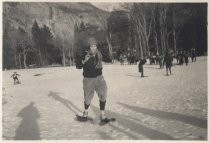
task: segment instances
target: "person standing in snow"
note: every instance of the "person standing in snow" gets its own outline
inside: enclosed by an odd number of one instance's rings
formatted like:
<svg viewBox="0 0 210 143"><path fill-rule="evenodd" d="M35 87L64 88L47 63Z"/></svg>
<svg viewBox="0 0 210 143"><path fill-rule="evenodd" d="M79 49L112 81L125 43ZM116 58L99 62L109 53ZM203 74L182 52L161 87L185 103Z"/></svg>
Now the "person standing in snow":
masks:
<svg viewBox="0 0 210 143"><path fill-rule="evenodd" d="M166 71L167 75L169 75L168 72L169 70L170 74L172 74L171 69L173 58L171 54L171 52L170 54L167 50L165 57L164 58L164 62L166 66Z"/></svg>
<svg viewBox="0 0 210 143"><path fill-rule="evenodd" d="M124 58L123 54L121 54L119 59L122 66L123 64L124 66Z"/></svg>
<svg viewBox="0 0 210 143"><path fill-rule="evenodd" d="M196 52L195 48L192 48L191 51L191 56L192 62L196 62Z"/></svg>
<svg viewBox="0 0 210 143"><path fill-rule="evenodd" d="M184 53L184 58L186 60L184 60L187 67L189 61L188 56L189 58L188 52L186 50Z"/></svg>
<svg viewBox="0 0 210 143"><path fill-rule="evenodd" d="M106 118L105 113L105 109L107 94L107 85L105 80L102 74L102 56L101 52L97 49L97 43L95 38L89 38L88 41L88 49L87 53L82 61L82 65L76 65L76 67L82 67L83 69L83 74L84 78L83 80L84 100L84 111L80 116L87 120L88 114L88 110L94 95L95 90L96 91L98 95L99 99L100 111L100 121L103 122L108 122L111 120L108 118Z"/></svg>
<svg viewBox="0 0 210 143"><path fill-rule="evenodd" d="M183 51L180 51L179 58L179 65L183 65L184 61L184 56Z"/></svg>
<svg viewBox="0 0 210 143"><path fill-rule="evenodd" d="M146 77L144 75L143 66L146 62L146 59L140 59L138 67L140 74L141 72L141 77Z"/></svg>

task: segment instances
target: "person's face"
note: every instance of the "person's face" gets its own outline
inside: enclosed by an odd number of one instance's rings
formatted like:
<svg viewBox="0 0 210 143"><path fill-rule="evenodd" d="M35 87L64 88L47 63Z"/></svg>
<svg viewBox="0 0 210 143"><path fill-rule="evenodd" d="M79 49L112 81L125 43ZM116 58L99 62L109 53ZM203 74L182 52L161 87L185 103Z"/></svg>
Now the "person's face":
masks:
<svg viewBox="0 0 210 143"><path fill-rule="evenodd" d="M97 47L96 45L91 45L90 48L91 51L94 55L96 53Z"/></svg>

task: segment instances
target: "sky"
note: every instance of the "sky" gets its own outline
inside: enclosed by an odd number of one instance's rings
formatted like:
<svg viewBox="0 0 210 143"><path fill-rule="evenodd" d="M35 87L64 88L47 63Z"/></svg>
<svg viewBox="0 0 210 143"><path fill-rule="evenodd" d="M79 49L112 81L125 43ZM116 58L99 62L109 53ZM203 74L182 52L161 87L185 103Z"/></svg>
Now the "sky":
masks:
<svg viewBox="0 0 210 143"><path fill-rule="evenodd" d="M122 9L120 7L120 3L109 3L103 2L105 3L99 2L101 3L97 2L99 3L92 3L94 2L90 3L97 7L106 11L112 11L114 9Z"/></svg>

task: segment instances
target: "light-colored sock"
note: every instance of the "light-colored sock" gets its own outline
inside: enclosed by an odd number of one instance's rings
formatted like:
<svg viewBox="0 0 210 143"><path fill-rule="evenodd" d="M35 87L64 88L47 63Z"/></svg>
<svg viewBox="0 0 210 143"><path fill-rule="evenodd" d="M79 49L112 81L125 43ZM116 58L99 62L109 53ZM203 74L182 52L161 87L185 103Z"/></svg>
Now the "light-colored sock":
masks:
<svg viewBox="0 0 210 143"><path fill-rule="evenodd" d="M101 110L100 117L101 119L105 119L105 111L103 110Z"/></svg>
<svg viewBox="0 0 210 143"><path fill-rule="evenodd" d="M83 113L83 116L86 117L88 116L88 109L85 109Z"/></svg>

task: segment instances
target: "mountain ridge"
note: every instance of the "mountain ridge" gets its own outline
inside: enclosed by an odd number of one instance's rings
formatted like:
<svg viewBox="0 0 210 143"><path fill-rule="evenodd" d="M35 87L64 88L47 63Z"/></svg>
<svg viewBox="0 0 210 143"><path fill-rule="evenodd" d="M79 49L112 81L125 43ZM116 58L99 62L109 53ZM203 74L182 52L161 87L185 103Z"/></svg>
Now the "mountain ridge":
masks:
<svg viewBox="0 0 210 143"><path fill-rule="evenodd" d="M55 2L3 2L3 28L6 29L10 26L16 29L20 27L26 31L30 34L33 23L36 20L40 26L47 25L51 30L54 35L67 41L72 41L74 36L74 28L75 24L79 25L82 21L91 25L95 25L100 28L104 26L101 20L102 17L105 21L109 13L96 7L90 3L86 3L82 2L83 3Z"/></svg>

